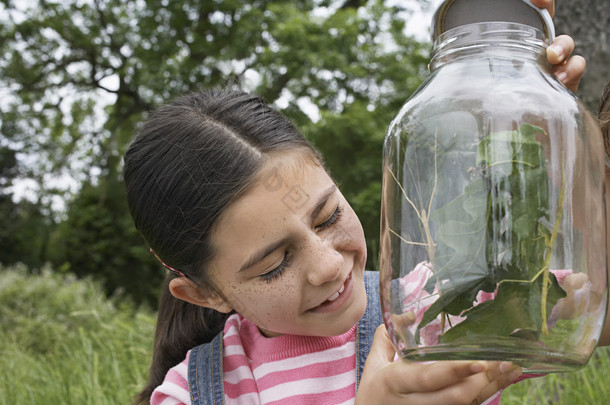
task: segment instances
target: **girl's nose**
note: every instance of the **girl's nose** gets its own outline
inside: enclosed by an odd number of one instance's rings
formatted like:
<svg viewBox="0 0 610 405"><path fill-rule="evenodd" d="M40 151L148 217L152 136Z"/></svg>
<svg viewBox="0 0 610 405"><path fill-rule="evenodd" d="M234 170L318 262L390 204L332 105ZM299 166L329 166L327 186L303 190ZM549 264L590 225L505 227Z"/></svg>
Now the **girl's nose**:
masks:
<svg viewBox="0 0 610 405"><path fill-rule="evenodd" d="M332 243L326 240L318 239L316 251L312 254L308 274L308 281L313 285L317 286L336 279L340 276L343 263L343 257L341 253L336 250Z"/></svg>

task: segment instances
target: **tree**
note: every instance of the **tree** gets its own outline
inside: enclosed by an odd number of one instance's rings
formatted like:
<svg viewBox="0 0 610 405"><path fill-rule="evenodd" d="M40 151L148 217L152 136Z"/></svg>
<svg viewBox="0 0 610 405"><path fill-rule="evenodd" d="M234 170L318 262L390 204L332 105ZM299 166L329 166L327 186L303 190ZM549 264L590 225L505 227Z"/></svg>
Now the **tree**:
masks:
<svg viewBox="0 0 610 405"><path fill-rule="evenodd" d="M8 146L0 146L0 263L7 265L21 262L32 268L40 269L44 262L49 235L54 225L52 218L43 214L45 210L40 202L21 201L17 202L13 201L11 190L14 180L19 174L19 167L16 151Z"/></svg>
<svg viewBox="0 0 610 405"><path fill-rule="evenodd" d="M98 184L84 183L79 193L69 202L67 210L67 218L59 224L58 228L52 235L50 252L47 258L61 271L68 271L79 276L89 276L101 282L108 295L119 294L126 295L137 303L145 303L154 308L158 297L158 288L164 277L153 257L144 247L143 240L136 230L127 212L127 206L122 185L117 179L102 179ZM104 184L111 180L114 184Z"/></svg>
<svg viewBox="0 0 610 405"><path fill-rule="evenodd" d="M100 273L117 252L96 247L106 259L90 263L69 255L90 249L92 241L117 235L106 231L116 225L103 222L106 216L122 222L127 214L117 203L90 213L83 204L96 206L120 180L120 159L137 123L152 106L186 92L231 83L259 93L297 123L325 154L328 165L364 222L370 248L369 266L374 267L379 227L379 191L382 139L391 117L421 82L427 61L427 47L403 34L409 10L382 0L355 1L311 0L296 2L261 0L205 0L159 1L101 0L59 2L41 1L29 8L6 0L0 23L0 79L10 92L2 104L2 136L19 145L24 152L37 157L37 164L29 165L27 175L38 182L41 193L55 192L48 177L66 173L87 185L68 210L67 224L77 225L81 223L75 216L84 216L100 226L87 228L87 233L73 231L72 253L62 256L74 271L76 262L83 273Z"/></svg>

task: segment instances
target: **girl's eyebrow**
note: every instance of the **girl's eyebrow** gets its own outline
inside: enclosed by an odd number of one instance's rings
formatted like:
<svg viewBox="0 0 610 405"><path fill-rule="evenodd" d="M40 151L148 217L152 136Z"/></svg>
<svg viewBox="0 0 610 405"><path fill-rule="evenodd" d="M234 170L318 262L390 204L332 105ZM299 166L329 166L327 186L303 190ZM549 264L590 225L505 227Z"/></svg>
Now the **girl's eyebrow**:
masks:
<svg viewBox="0 0 610 405"><path fill-rule="evenodd" d="M326 204L329 198L330 198L337 188L335 184L333 184L321 194L317 204L310 214L310 222L314 222L317 217Z"/></svg>
<svg viewBox="0 0 610 405"><path fill-rule="evenodd" d="M238 272L242 272L242 271L246 270L262 260L267 256L283 245L288 242L288 238L284 238L264 248L252 255L241 267Z"/></svg>
<svg viewBox="0 0 610 405"><path fill-rule="evenodd" d="M238 273L246 270L262 260L267 256L283 245L287 243L289 238L285 237L280 240L273 243L255 253L242 265L238 272ZM321 194L317 204L310 214L310 221L313 223L321 211L325 206L328 200L333 194L337 188L335 184L333 184Z"/></svg>

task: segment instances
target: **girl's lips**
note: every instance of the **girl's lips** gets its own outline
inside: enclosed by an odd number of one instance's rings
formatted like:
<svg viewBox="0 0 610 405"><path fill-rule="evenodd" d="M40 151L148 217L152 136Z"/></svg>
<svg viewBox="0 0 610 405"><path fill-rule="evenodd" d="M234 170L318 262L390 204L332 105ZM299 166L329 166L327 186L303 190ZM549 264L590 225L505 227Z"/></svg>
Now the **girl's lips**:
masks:
<svg viewBox="0 0 610 405"><path fill-rule="evenodd" d="M337 292L332 295L325 301L319 305L308 310L308 311L312 312L321 313L325 313L334 311L342 307L347 301L353 289L352 274L351 271L346 280Z"/></svg>

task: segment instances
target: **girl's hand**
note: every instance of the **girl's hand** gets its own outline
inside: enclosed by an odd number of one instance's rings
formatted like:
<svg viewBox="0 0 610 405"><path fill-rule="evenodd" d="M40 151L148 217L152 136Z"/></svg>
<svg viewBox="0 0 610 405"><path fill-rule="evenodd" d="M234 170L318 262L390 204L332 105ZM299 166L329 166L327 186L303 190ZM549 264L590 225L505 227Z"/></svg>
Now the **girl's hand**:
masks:
<svg viewBox="0 0 610 405"><path fill-rule="evenodd" d="M578 55L570 56L574 49L574 42L572 38L566 35L562 35L555 38L552 44L547 49L547 59L553 66L552 70L556 77L568 88L572 91L576 93L580 81L586 66L586 62L584 58Z"/></svg>
<svg viewBox="0 0 610 405"><path fill-rule="evenodd" d="M574 42L572 38L566 35L560 35L554 39L553 43L547 48L547 59L553 66L553 72L556 76L566 87L575 92L577 89L586 66L586 62L584 58L577 55L570 57L574 49ZM553 17L554 13L554 0L531 0L533 4L541 8L546 8Z"/></svg>
<svg viewBox="0 0 610 405"><path fill-rule="evenodd" d="M356 396L356 405L383 404L383 405L404 404L414 405L425 404L435 405L440 404L480 404L521 375L521 369L508 362L454 361L443 361L425 364L402 361L394 362L395 352L384 325L377 327L371 351L366 361L363 373Z"/></svg>

